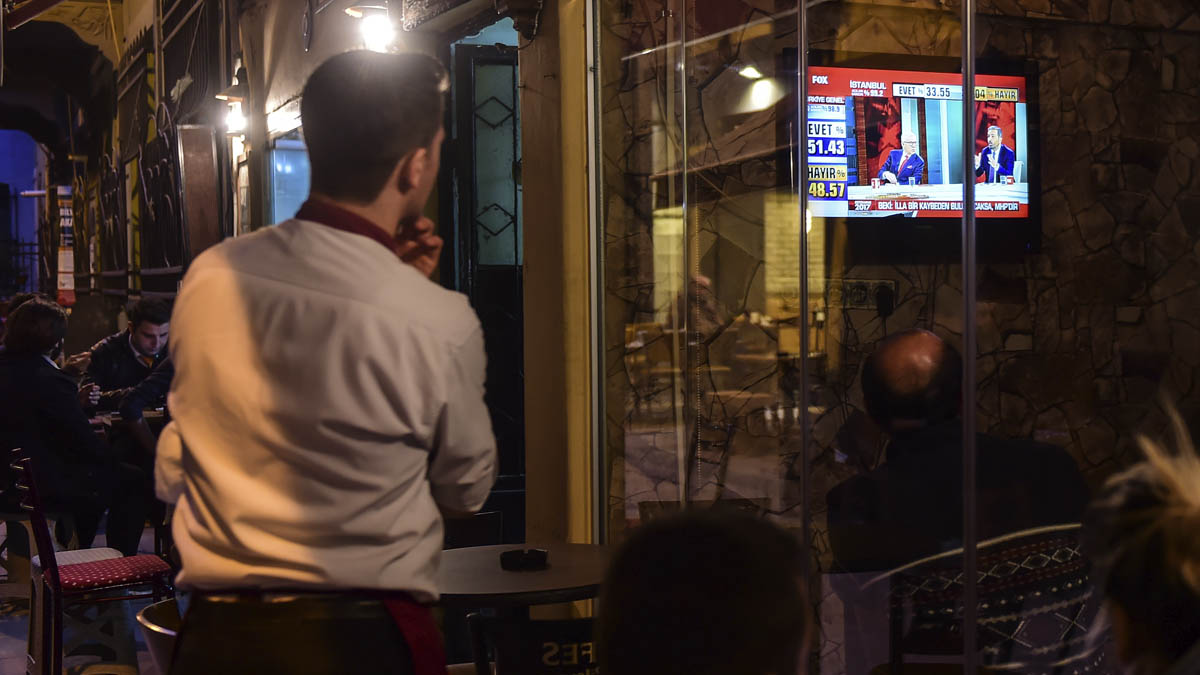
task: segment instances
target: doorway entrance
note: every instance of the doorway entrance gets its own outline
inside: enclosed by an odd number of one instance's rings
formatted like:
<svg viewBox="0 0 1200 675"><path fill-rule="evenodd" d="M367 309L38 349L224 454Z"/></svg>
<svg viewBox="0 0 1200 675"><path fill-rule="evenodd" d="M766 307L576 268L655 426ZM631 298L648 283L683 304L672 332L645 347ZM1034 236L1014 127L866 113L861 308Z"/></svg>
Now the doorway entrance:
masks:
<svg viewBox="0 0 1200 675"><path fill-rule="evenodd" d="M450 45L451 93L447 127L451 134L442 154L446 159L439 186L441 234L446 243L442 260L442 283L467 295L479 317L484 331L487 367L486 397L499 452L499 478L484 509L502 511L505 544L524 541L525 503L525 464L523 314L523 252L520 123L517 57L517 34L508 18Z"/></svg>

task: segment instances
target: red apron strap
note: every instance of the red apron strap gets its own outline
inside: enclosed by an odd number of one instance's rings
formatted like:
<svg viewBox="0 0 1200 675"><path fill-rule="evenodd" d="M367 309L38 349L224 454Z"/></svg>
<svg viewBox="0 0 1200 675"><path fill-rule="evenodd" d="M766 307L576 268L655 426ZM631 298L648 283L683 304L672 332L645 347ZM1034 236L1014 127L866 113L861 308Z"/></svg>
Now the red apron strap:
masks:
<svg viewBox="0 0 1200 675"><path fill-rule="evenodd" d="M445 655L441 635L429 607L418 603L405 596L392 596L383 600L385 605L408 644L414 668L414 675L446 675Z"/></svg>

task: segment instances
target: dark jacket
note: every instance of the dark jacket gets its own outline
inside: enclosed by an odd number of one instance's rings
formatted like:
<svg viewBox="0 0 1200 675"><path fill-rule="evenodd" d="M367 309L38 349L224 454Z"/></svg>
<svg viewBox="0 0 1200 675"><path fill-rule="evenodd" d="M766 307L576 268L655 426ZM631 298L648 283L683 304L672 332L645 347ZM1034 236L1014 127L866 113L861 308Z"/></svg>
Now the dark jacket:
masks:
<svg viewBox="0 0 1200 675"><path fill-rule="evenodd" d="M885 463L871 471L849 479L834 487L827 495L829 533L835 559L842 571L888 570L919 558L962 546L962 429L958 421L896 436L887 447ZM1074 460L1061 448L1027 440L1007 440L981 434L977 435L977 484L978 538L982 540L1038 526L1080 522L1090 495Z"/></svg>
<svg viewBox="0 0 1200 675"><path fill-rule="evenodd" d="M0 450L7 454L14 448L22 448L33 460L42 498L49 503L88 501L100 504L106 503L111 489L112 461L107 446L93 430L77 398L78 392L74 379L59 370L40 355L14 355L0 352ZM14 478L8 469L9 459L4 457L5 494L8 499L14 498L10 487Z"/></svg>
<svg viewBox="0 0 1200 675"><path fill-rule="evenodd" d="M120 403L119 410L122 419L128 422L137 420L142 418L144 409L159 406L163 404L169 391L174 372L173 363L169 357L162 361L148 376L135 386L130 388Z"/></svg>
<svg viewBox="0 0 1200 675"><path fill-rule="evenodd" d="M94 384L99 386L101 393L98 409L108 411L117 409L121 401L131 389L148 376L152 371L166 356L166 350L155 357L149 365L136 355L130 341L128 332L123 331L103 339L93 347L90 365L82 380L81 385Z"/></svg>

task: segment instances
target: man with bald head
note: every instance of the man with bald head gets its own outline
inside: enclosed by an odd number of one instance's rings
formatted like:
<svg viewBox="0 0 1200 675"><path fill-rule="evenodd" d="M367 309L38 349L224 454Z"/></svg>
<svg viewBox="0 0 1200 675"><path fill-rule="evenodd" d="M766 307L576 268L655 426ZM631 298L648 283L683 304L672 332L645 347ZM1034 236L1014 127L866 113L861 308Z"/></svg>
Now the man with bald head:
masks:
<svg viewBox="0 0 1200 675"><path fill-rule="evenodd" d="M827 495L830 536L836 560L845 571L887 570L919 558L961 546L962 518L962 448L961 399L962 359L956 349L929 331L909 330L884 338L863 366L862 388L868 415L889 437L884 463L833 488ZM1079 522L1089 496L1074 460L1063 449L1029 440L1002 439L981 434L977 436L977 485L980 539L1043 525Z"/></svg>

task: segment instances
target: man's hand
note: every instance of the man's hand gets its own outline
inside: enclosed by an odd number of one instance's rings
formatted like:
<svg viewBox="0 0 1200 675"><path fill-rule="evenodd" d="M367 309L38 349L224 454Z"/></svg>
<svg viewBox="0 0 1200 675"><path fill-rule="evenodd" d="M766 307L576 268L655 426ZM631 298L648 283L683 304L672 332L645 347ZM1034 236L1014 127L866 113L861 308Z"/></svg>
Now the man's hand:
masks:
<svg viewBox="0 0 1200 675"><path fill-rule="evenodd" d="M91 351L85 351L67 358L64 363L63 370L70 373L79 375L85 373L88 367L92 356Z"/></svg>
<svg viewBox="0 0 1200 675"><path fill-rule="evenodd" d="M415 267L426 277L430 277L437 267L444 241L435 233L434 223L428 218L422 217L411 223L402 223L397 231L395 253L402 261Z"/></svg>
<svg viewBox="0 0 1200 675"><path fill-rule="evenodd" d="M898 184L898 179L895 173L888 171L884 171L883 176L884 180L894 184Z"/></svg>
<svg viewBox="0 0 1200 675"><path fill-rule="evenodd" d="M976 171L980 168L981 164L981 155L982 154L978 153L975 156L975 161L974 159L975 166Z"/></svg>
<svg viewBox="0 0 1200 675"><path fill-rule="evenodd" d="M100 397L100 391L99 386L94 383L90 383L80 388L78 394L78 399L82 408L90 408L94 407L99 403Z"/></svg>

